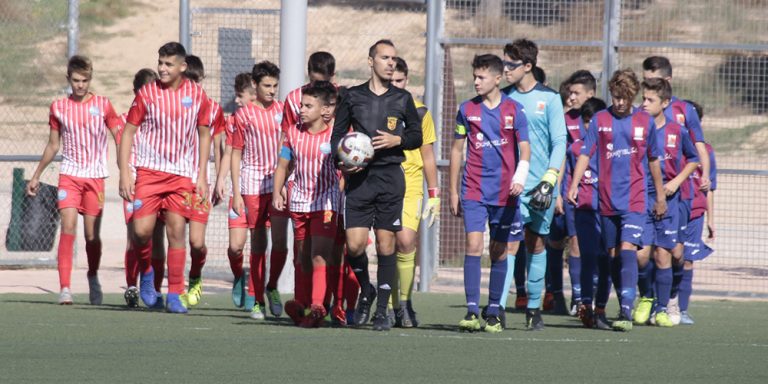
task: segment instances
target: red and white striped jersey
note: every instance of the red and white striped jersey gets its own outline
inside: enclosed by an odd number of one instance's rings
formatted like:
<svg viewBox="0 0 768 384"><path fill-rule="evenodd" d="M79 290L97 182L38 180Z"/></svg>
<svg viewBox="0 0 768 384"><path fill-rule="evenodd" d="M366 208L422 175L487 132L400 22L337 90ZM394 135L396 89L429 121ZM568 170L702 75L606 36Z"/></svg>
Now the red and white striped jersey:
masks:
<svg viewBox="0 0 768 384"><path fill-rule="evenodd" d="M199 155L198 150L198 126L211 126L211 120L209 99L201 86L185 78L177 89L163 86L159 80L145 85L139 90L129 111L127 122L139 127L136 149L136 167L159 171L191 178L198 166Z"/></svg>
<svg viewBox="0 0 768 384"><path fill-rule="evenodd" d="M231 147L233 143L233 138L236 130L235 119L235 115L233 114L225 118L227 119L224 121L226 122L225 135L226 133L225 145Z"/></svg>
<svg viewBox="0 0 768 384"><path fill-rule="evenodd" d="M242 150L240 174L240 189L242 195L254 195L272 193L273 189L273 178L276 165L279 146L283 106L283 102L275 101L266 109L252 103L237 110L235 117L236 132L233 138L233 149Z"/></svg>
<svg viewBox="0 0 768 384"><path fill-rule="evenodd" d="M330 142L332 130L328 125L323 131L316 133L311 133L306 129L297 124L286 131L283 143L283 147L290 151L294 164L294 181L290 191L289 210L293 212L311 212L331 210L339 213L340 205L340 196L338 171L334 165Z"/></svg>
<svg viewBox="0 0 768 384"><path fill-rule="evenodd" d="M120 120L108 98L90 94L90 98L83 102L78 102L68 98L62 98L54 101L50 107L49 125L51 130L59 131L62 144L62 161L60 173L66 175L84 178L108 178L108 169L107 165L108 155L107 130L119 128Z"/></svg>
<svg viewBox="0 0 768 384"><path fill-rule="evenodd" d="M223 109L220 104L213 99L209 97L210 113L210 125L211 141L208 166L207 179L209 185L215 180L214 146L215 144L213 138L220 134L225 133L227 121L226 120L223 113ZM198 170L196 167L192 177L192 182L196 182Z"/></svg>
<svg viewBox="0 0 768 384"><path fill-rule="evenodd" d="M296 125L301 123L300 112L302 93L303 88L309 85L308 83L289 92L286 97L284 103L283 118L281 126L282 131L286 131Z"/></svg>
<svg viewBox="0 0 768 384"><path fill-rule="evenodd" d="M135 150L136 143L139 138L138 131L134 136L133 145L130 150L129 159L128 165L134 178L136 177L135 161L136 157ZM118 147L121 140L124 129L127 122L127 113L120 114L121 125L118 130L117 137Z"/></svg>

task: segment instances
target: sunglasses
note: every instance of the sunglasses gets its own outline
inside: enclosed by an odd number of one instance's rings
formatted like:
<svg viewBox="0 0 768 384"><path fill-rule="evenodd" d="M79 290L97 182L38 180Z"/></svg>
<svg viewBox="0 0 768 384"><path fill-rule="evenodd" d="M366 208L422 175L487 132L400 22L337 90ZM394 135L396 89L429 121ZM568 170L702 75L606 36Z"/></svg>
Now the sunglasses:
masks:
<svg viewBox="0 0 768 384"><path fill-rule="evenodd" d="M504 68L507 70L513 70L519 67L524 65L524 63L523 62L517 63L509 61L503 61Z"/></svg>

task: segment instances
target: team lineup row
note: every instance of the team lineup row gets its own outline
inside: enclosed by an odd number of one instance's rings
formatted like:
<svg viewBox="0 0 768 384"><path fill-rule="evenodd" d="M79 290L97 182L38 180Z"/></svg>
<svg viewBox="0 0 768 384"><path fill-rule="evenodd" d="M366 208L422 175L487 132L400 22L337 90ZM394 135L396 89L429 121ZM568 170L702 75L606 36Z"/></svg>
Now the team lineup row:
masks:
<svg viewBox="0 0 768 384"><path fill-rule="evenodd" d="M363 325L372 320L374 330L418 326L412 301L417 233L422 215L432 224L440 213L440 193L432 144L436 139L430 112L407 92L408 69L390 40L379 40L368 49L369 81L347 89L334 84L335 60L329 52L313 52L308 61L309 83L290 92L283 103L276 98L280 70L270 62L261 62L235 79L236 111L229 116L203 91L204 65L177 43L168 43L158 50L158 70L142 69L134 78L135 98L128 113L118 117L107 98L88 92L94 68L82 55L71 58L66 72L73 94L51 104L49 143L26 191L34 197L39 187L39 177L61 147L63 156L58 193L62 225L58 254L61 304L71 304L70 281L77 215L84 217L90 303L100 304L102 295L97 273L101 254L99 235L106 173L107 131L115 137L128 238L125 256L127 306L137 308L140 299L146 306L183 314L202 300L202 270L206 260L205 231L211 206L229 198L229 260L234 279L231 299L257 320L286 313L298 326ZM503 60L495 55L477 55L472 64L476 97L460 104L450 166L450 212L463 217L467 236L464 276L468 313L459 323L459 330L499 332L504 328L507 297L514 276L517 283L517 307L526 307L526 328L543 329L541 310L545 273L548 281L543 308L568 313L562 291L563 250L567 243L572 286L571 310L586 326L629 331L633 322L672 326L670 298L689 291L694 255L708 249L701 241L703 214L713 197L714 168L692 105L671 97L671 67L665 58L648 58L662 63L644 73L642 109L631 106L641 86L632 71L617 71L610 81L612 107L595 98L595 79L588 71L577 71L555 92L535 79L538 49L534 43L520 38L505 47ZM375 153L364 167L341 163L336 149L350 130L370 136ZM294 232L295 293L283 306L276 284L286 261L289 218ZM485 229L490 229L491 268L488 306L479 311L481 259ZM366 251L369 229L374 228L378 261L376 287L370 281ZM604 315L611 283L616 286L622 308L618 319L610 324ZM191 260L189 287L185 289L186 229L188 223ZM250 270L243 269L243 249L248 236L251 240ZM268 232L272 242L269 274L265 270ZM160 292L167 264L168 291L165 300ZM500 90L503 76L512 85ZM226 191L227 177L231 177L232 191ZM641 300L634 309L638 288Z"/></svg>

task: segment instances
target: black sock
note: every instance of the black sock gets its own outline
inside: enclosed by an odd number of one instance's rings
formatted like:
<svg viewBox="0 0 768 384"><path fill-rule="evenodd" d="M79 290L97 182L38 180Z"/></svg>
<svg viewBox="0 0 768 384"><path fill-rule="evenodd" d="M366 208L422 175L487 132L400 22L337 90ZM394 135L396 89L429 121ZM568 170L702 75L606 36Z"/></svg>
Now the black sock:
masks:
<svg viewBox="0 0 768 384"><path fill-rule="evenodd" d="M377 283L378 287L377 296L377 312L386 313L389 298L391 294L392 287L396 284L397 274L397 261L396 254L390 255L378 255Z"/></svg>
<svg viewBox="0 0 768 384"><path fill-rule="evenodd" d="M363 254L358 256L354 257L350 254L347 258L349 264L352 269L364 295L368 294L370 290L370 279L368 269L368 259L364 252Z"/></svg>

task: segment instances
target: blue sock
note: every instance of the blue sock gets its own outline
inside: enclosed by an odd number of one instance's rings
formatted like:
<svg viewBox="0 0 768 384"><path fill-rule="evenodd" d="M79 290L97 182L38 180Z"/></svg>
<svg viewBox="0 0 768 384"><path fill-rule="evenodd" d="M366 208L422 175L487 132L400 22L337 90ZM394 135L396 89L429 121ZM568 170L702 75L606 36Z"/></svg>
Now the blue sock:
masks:
<svg viewBox="0 0 768 384"><path fill-rule="evenodd" d="M540 253L530 255L528 259L528 302L527 309L539 309L541 306L542 296L542 292L544 288L544 276L546 272L547 253L546 250Z"/></svg>
<svg viewBox="0 0 768 384"><path fill-rule="evenodd" d="M523 243L521 241L516 257L514 272L514 278L516 286L516 296L526 296L526 272L527 268L526 266L527 254L526 249Z"/></svg>
<svg viewBox="0 0 768 384"><path fill-rule="evenodd" d="M652 260L649 260L645 266L638 269L638 288L640 296L646 298L650 298L654 297L653 288L653 277L654 264Z"/></svg>
<svg viewBox="0 0 768 384"><path fill-rule="evenodd" d="M621 294L621 256L615 257L610 257L610 276L612 283L614 289L617 296L620 298Z"/></svg>
<svg viewBox="0 0 768 384"><path fill-rule="evenodd" d="M563 249L555 249L547 246L547 271L550 277L547 291L554 293L561 293L563 289Z"/></svg>
<svg viewBox="0 0 768 384"><path fill-rule="evenodd" d="M611 275L611 267L612 261L610 256L606 255L599 255L597 258L598 281L596 285L595 307L604 309L607 305L609 299L612 283L610 275Z"/></svg>
<svg viewBox="0 0 768 384"><path fill-rule="evenodd" d="M491 261L491 267L489 285L489 304L487 312L488 316L497 316L499 313L500 298L501 298L508 269L508 259L493 261Z"/></svg>
<svg viewBox="0 0 768 384"><path fill-rule="evenodd" d="M672 280L672 268L656 268L655 273L655 290L657 299L656 304L656 311L666 311L669 301L671 292Z"/></svg>
<svg viewBox="0 0 768 384"><path fill-rule="evenodd" d="M638 275L637 256L637 250L620 250L621 267L620 271L621 279L621 296L620 301L622 312L627 319L631 319L631 313L636 295L636 291Z"/></svg>
<svg viewBox="0 0 768 384"><path fill-rule="evenodd" d="M692 293L692 289L693 269L683 269L683 275L679 290L679 306L681 311L687 311Z"/></svg>
<svg viewBox="0 0 768 384"><path fill-rule="evenodd" d="M673 276L671 292L671 298L677 297L683 277L684 272L683 271L683 265L675 265L673 261L672 270Z"/></svg>
<svg viewBox="0 0 768 384"><path fill-rule="evenodd" d="M511 254L507 254L507 271L505 276L504 285L502 288L502 291L499 303L502 307L507 307L507 302L515 270L516 259L515 255Z"/></svg>
<svg viewBox="0 0 768 384"><path fill-rule="evenodd" d="M581 272L582 266L581 257L577 257L570 255L568 259L569 275L571 281L572 295L572 299L576 301L582 301L582 293Z"/></svg>
<svg viewBox="0 0 768 384"><path fill-rule="evenodd" d="M464 279L465 293L468 311L477 315L480 313L479 307L480 293L481 269L481 257L479 256L465 255L464 264Z"/></svg>

